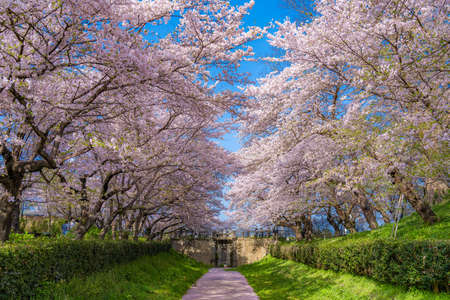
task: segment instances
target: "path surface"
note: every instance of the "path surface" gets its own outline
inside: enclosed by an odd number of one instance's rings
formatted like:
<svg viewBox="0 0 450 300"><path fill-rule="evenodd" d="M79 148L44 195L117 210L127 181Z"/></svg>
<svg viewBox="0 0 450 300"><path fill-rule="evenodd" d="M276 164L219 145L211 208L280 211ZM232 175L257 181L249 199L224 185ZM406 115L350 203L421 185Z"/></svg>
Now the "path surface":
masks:
<svg viewBox="0 0 450 300"><path fill-rule="evenodd" d="M226 271L220 268L212 268L192 286L192 288L183 296L182 300L258 300L259 298L248 284L246 278L238 272L234 271Z"/></svg>

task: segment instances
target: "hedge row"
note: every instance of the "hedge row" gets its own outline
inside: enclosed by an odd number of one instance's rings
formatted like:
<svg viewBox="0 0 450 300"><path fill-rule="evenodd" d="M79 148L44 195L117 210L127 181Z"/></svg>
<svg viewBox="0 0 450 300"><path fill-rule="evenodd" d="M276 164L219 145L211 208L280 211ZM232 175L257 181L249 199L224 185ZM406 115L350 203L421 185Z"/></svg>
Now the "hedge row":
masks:
<svg viewBox="0 0 450 300"><path fill-rule="evenodd" d="M151 255L171 249L169 244L123 241L100 241L96 240L86 241L62 240L35 241L24 244L7 244L0 247L0 299L25 299L32 298L35 294L37 289L49 282L53 282L69 279L76 275L86 275L114 264L130 261L144 255Z"/></svg>
<svg viewBox="0 0 450 300"><path fill-rule="evenodd" d="M446 291L448 287L450 272L450 241L409 241L375 240L370 242L358 243L347 246L317 245L313 243L300 244L294 243L280 243L272 244L270 250L271 255L277 258L293 260L317 268L348 272L373 278L379 281L405 286L414 286L419 288Z"/></svg>

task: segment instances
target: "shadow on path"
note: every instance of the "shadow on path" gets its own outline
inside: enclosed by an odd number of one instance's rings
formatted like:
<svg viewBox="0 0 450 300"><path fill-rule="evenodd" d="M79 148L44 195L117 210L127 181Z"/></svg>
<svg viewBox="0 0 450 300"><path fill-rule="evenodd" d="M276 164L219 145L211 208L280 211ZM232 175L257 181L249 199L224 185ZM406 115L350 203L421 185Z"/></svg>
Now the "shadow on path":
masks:
<svg viewBox="0 0 450 300"><path fill-rule="evenodd" d="M254 293L253 289L249 286L245 277L238 272L234 271L226 271L220 268L211 268L209 272L199 279L183 297L182 300L227 300L231 299L236 300L259 300L258 296Z"/></svg>

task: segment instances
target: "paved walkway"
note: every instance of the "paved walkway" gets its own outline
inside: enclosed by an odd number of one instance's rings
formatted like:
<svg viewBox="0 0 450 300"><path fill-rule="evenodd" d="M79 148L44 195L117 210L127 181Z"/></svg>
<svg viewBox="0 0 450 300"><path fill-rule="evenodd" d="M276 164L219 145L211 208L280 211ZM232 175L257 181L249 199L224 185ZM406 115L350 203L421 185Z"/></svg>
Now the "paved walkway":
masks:
<svg viewBox="0 0 450 300"><path fill-rule="evenodd" d="M212 268L191 287L181 300L258 300L259 298L248 284L246 278L238 272L234 271L226 271L220 268Z"/></svg>

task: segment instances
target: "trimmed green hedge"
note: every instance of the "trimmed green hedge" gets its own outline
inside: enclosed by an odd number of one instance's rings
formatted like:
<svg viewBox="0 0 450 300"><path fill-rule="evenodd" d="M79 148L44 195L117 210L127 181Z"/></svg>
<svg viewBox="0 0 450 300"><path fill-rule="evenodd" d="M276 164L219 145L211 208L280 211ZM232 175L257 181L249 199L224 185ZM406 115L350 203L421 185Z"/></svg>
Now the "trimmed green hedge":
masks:
<svg viewBox="0 0 450 300"><path fill-rule="evenodd" d="M294 243L278 243L271 245L270 250L271 255L278 258L294 260L317 268L348 272L353 274L367 276L383 282L393 283L404 286L415 286L419 288L446 291L448 287L448 283L450 275L450 241L405 241L383 240L375 240L370 242L358 243L346 246L318 245L311 243L300 244Z"/></svg>
<svg viewBox="0 0 450 300"><path fill-rule="evenodd" d="M34 296L37 289L49 282L53 282L70 279L74 276L89 274L115 264L130 261L145 255L151 255L171 249L169 244L126 241L108 241L90 240L78 241L62 239L63 240L31 241L26 244L6 244L0 247L0 299L27 299Z"/></svg>

